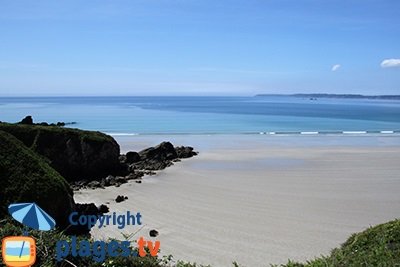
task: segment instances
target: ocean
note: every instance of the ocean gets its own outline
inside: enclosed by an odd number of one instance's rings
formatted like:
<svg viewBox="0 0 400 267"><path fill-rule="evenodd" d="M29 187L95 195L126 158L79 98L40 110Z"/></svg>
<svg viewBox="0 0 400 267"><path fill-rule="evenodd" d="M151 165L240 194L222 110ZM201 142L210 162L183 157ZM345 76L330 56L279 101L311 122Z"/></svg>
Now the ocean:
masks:
<svg viewBox="0 0 400 267"><path fill-rule="evenodd" d="M74 127L82 129L102 131L116 136L121 135L185 135L196 134L200 135L225 134L327 134L400 133L400 101L361 99L334 99L328 98L310 99L306 97L282 96L265 96L263 97L70 97L0 98L0 121L11 122L17 122L27 115L31 115L35 122L77 122L67 127Z"/></svg>

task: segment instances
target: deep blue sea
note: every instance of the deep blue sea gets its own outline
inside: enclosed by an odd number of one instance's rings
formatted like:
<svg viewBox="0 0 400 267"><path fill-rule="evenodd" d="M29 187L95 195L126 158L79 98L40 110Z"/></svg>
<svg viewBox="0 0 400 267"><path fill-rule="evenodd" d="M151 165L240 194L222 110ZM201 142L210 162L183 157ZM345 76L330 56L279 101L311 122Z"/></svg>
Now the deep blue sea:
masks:
<svg viewBox="0 0 400 267"><path fill-rule="evenodd" d="M159 134L269 134L311 132L334 133L344 131L365 131L372 132L400 130L400 101L356 99L326 99L322 98L315 100L290 96L270 96L266 97L55 97L21 98L0 98L0 121L17 122L27 115L32 115L35 122L56 122L60 121L77 123L70 127L106 132L116 135L128 135L138 134L142 135Z"/></svg>

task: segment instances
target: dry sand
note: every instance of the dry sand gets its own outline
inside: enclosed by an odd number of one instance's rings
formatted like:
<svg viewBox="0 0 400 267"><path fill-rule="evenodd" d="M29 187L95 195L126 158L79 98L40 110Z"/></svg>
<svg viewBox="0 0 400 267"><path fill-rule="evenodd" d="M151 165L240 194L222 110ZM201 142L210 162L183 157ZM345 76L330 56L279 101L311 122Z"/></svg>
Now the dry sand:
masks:
<svg viewBox="0 0 400 267"><path fill-rule="evenodd" d="M201 153L197 157L183 161L151 177L145 177L142 184L131 182L118 188L112 187L96 190L84 190L75 193L75 201L80 202L94 202L99 205L108 202L112 212L124 213L128 210L141 212L145 226L136 236L148 236L149 229L156 229L161 233L156 239L161 241L162 254L173 254L175 258L216 266L231 266L232 261L251 267L267 266L271 263L285 263L287 259L302 260L311 259L329 251L344 242L351 233L360 231L371 225L382 223L400 216L400 137L375 137L361 140L357 137L321 137L278 138L271 141L271 137L247 137L221 136L217 137L141 137L119 138L123 150L137 150L157 143L163 139L168 139L181 144L198 146ZM102 229L93 229L92 234L99 239L106 239L110 237L123 238L116 226ZM126 195L130 199L121 203L114 203L116 195ZM131 233L137 231L139 226L128 226L122 232Z"/></svg>

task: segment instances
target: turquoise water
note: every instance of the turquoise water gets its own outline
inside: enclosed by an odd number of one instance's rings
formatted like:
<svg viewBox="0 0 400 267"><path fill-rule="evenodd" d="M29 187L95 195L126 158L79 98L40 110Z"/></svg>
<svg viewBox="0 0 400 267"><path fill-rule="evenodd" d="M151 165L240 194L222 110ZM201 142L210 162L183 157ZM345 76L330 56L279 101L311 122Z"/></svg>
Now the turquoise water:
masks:
<svg viewBox="0 0 400 267"><path fill-rule="evenodd" d="M73 127L91 130L97 130L117 135L138 134L142 135L155 134L234 134L304 132L377 131L400 131L400 101L371 100L325 99L311 100L307 98L301 98L286 96L271 96L269 97L85 97L23 98L0 98L0 121L15 122L20 121L25 115L32 115L36 122L46 121L51 122L63 121L68 122L78 122Z"/></svg>

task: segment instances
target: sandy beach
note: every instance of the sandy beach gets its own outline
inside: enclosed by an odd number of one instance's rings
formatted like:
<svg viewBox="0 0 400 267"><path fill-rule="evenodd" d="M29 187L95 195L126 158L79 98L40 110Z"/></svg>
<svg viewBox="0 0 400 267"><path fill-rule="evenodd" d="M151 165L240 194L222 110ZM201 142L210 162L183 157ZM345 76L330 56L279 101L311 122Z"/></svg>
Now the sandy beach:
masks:
<svg viewBox="0 0 400 267"><path fill-rule="evenodd" d="M174 258L216 266L230 266L233 260L247 267L267 266L271 263L283 263L290 259L303 261L325 254L345 241L352 233L361 231L370 226L398 218L400 213L400 164L400 137L377 136L369 137L346 136L297 137L230 136L132 136L117 138L123 152L140 150L168 139L176 145L192 145L200 154L196 157L184 160L152 176L145 176L141 185L132 181L117 188L113 187L96 190L82 190L74 193L76 202L94 202L98 204L107 204L112 212L123 213L127 211L142 212L144 227L136 236L148 236L149 229L157 229L160 234L156 239L161 241L161 251L163 255L173 254ZM123 230L110 226L102 229L93 228L92 233L96 239L122 238L121 232L129 234L139 230L139 226L128 226ZM121 203L114 202L117 195L126 195L129 199Z"/></svg>

